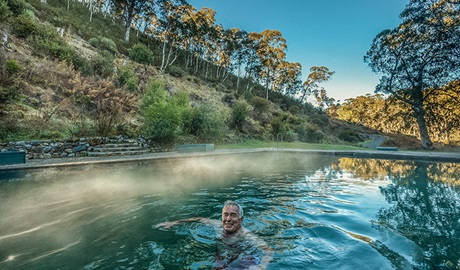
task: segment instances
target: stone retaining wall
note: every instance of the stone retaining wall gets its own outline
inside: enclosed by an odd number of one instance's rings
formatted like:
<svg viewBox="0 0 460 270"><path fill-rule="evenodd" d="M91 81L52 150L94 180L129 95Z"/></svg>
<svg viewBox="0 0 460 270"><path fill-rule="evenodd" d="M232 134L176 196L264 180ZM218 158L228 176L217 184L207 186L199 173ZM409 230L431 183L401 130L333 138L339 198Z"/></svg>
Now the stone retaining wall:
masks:
<svg viewBox="0 0 460 270"><path fill-rule="evenodd" d="M75 157L87 156L88 152L93 150L97 146L106 144L127 143L131 143L139 145L139 146L148 148L148 145L143 138L133 139L129 139L123 136L118 136L114 137L80 138L76 140L69 140L59 141L55 140L31 141L19 141L0 144L0 151L22 151L26 152L26 159L60 158Z"/></svg>

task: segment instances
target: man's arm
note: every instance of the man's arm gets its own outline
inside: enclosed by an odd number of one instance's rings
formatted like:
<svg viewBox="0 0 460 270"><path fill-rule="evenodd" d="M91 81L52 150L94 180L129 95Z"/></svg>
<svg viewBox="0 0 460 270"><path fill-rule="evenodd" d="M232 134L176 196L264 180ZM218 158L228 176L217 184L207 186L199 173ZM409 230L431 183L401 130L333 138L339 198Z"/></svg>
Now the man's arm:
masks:
<svg viewBox="0 0 460 270"><path fill-rule="evenodd" d="M273 251L264 240L263 240L255 234L251 232L247 231L247 236L255 247L256 247L261 251L263 252L263 256L260 261L259 265L252 266L249 268L250 270L255 269L266 269L268 265L271 261L273 257L274 252Z"/></svg>
<svg viewBox="0 0 460 270"><path fill-rule="evenodd" d="M169 222L165 222L155 225L155 228L159 228L161 227L165 228L169 228L173 226L181 223L190 222L200 222L208 224L215 224L216 222L215 220L207 219L209 218L199 217L193 217L191 218L187 218Z"/></svg>

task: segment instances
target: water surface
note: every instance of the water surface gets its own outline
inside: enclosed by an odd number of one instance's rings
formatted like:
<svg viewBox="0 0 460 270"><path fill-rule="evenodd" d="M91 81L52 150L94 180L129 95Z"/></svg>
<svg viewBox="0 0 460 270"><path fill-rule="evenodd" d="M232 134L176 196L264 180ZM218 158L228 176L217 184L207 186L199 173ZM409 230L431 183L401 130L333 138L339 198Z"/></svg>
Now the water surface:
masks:
<svg viewBox="0 0 460 270"><path fill-rule="evenodd" d="M236 200L245 208L244 226L262 238L275 252L268 269L460 269L460 191L458 187L459 164L343 158L278 152L273 153L194 158L125 164L43 169L0 174L0 269L212 269L215 264L216 241L211 227L198 223L185 223L166 230L154 227L157 223L196 216L220 220L221 205L228 199Z"/></svg>

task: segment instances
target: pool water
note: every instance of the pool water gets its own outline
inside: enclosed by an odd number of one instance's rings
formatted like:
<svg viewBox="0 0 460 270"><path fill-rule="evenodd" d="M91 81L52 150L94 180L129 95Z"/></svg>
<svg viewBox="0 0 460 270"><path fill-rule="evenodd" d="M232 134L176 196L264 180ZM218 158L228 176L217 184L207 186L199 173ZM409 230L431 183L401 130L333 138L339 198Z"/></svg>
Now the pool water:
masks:
<svg viewBox="0 0 460 270"><path fill-rule="evenodd" d="M245 215L243 225L265 241L275 254L267 269L460 269L460 211L459 164L361 159L294 153L270 152L272 153L173 159L149 162L26 170L0 173L0 269L213 269L216 264L216 240L213 228L198 222L183 223L167 229L154 226L162 222L199 216L219 220L222 206L227 199L236 200L244 207Z"/></svg>

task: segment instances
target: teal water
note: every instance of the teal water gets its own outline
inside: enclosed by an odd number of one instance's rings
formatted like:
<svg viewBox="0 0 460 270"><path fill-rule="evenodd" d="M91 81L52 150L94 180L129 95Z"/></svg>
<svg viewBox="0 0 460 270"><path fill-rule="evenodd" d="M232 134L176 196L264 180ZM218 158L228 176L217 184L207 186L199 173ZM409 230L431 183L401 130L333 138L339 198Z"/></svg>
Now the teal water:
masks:
<svg viewBox="0 0 460 270"><path fill-rule="evenodd" d="M0 173L0 269L213 269L216 262L216 241L212 228L204 224L194 222L181 224L168 229L155 228L157 223L198 216L219 220L222 205L227 199L237 200L245 209L245 219L243 225L261 238L273 249L274 255L267 269L460 269L460 211L459 164L341 158L276 152L272 153L157 161L153 163L140 163L59 168Z"/></svg>

